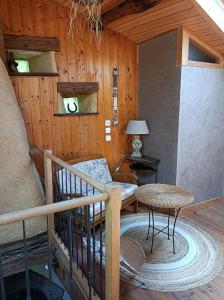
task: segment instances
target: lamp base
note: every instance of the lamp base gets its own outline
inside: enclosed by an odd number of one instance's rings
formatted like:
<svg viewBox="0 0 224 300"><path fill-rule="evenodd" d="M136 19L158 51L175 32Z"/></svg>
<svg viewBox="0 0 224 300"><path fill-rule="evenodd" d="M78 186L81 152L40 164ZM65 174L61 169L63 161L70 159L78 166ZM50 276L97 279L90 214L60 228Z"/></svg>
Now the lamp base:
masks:
<svg viewBox="0 0 224 300"><path fill-rule="evenodd" d="M142 147L142 143L140 139L140 136L139 135L135 135L132 142L133 152L131 155L131 157L135 157L139 158L142 157L142 152L141 154L140 150Z"/></svg>

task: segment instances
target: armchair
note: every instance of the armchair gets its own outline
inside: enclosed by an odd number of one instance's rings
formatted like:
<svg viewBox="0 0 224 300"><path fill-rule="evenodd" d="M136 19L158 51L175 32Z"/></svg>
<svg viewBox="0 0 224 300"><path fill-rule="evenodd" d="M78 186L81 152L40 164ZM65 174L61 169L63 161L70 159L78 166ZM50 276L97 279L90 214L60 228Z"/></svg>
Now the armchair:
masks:
<svg viewBox="0 0 224 300"><path fill-rule="evenodd" d="M90 157L74 159L67 162L72 165L72 166L85 174L106 185L109 187L119 187L122 192L122 202L121 209L123 209L129 205L134 203L134 212L137 212L138 207L137 200L134 194L135 190L138 188L137 184L137 176L132 173L125 173L119 172L119 167L111 176L106 159L101 156L88 156ZM96 226L100 219L99 208L96 203L95 208L95 215L94 222ZM76 183L76 189L83 191L81 195L85 195L85 189L79 188ZM61 183L63 182L59 182L60 189L66 185ZM62 177L64 182L66 179L64 175ZM63 174L63 169L58 172L62 172L62 176ZM73 193L72 189L69 193ZM90 213L92 214L92 210Z"/></svg>

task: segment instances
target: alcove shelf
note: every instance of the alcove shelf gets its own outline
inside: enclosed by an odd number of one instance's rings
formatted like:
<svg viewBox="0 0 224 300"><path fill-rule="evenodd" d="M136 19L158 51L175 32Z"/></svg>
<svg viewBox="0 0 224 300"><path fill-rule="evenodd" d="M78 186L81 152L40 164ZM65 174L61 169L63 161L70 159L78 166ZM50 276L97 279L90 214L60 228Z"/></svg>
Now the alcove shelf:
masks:
<svg viewBox="0 0 224 300"><path fill-rule="evenodd" d="M58 102L58 113L54 114L54 116L67 117L87 115L98 115L98 94L99 86L98 82L57 82Z"/></svg>
<svg viewBox="0 0 224 300"><path fill-rule="evenodd" d="M16 35L4 34L4 45L6 57L6 61L8 70L10 76L59 76L57 64L56 59L56 52L59 52L60 50L59 40L55 37L30 36L24 35Z"/></svg>
<svg viewBox="0 0 224 300"><path fill-rule="evenodd" d="M54 116L59 117L73 117L86 116L97 115L100 113L96 112L94 113L58 113L54 114Z"/></svg>
<svg viewBox="0 0 224 300"><path fill-rule="evenodd" d="M59 77L59 73L43 73L35 72L37 73L33 72L31 73L23 72L25 73L19 72L21 73L17 72L9 72L9 75L12 76L39 76L44 77L46 76L53 77L51 76L55 77Z"/></svg>

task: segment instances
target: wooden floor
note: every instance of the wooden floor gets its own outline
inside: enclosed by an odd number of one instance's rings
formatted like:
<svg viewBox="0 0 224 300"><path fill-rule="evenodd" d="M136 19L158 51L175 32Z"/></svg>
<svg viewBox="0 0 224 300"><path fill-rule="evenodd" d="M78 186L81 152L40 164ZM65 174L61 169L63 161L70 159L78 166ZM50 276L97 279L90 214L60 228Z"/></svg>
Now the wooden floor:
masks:
<svg viewBox="0 0 224 300"><path fill-rule="evenodd" d="M122 300L177 300L224 300L224 267L219 275L215 279L209 283L201 287L184 292L166 293L156 292L144 290L136 287L129 284L125 284L122 288L123 292L120 298ZM192 210L185 212L182 217L199 226L206 232L208 232L218 243L224 256L224 199L218 199L207 205L196 207Z"/></svg>

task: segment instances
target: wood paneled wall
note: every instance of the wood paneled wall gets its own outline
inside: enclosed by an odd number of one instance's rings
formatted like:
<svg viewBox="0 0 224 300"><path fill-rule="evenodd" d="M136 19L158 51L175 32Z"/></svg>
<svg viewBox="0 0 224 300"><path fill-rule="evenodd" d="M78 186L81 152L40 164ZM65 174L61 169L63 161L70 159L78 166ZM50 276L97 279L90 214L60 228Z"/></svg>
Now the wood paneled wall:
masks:
<svg viewBox="0 0 224 300"><path fill-rule="evenodd" d="M118 161L123 154L127 152L127 137L124 132L128 120L134 118L136 113L137 97L136 89L137 57L136 45L125 38L110 31L104 31L102 44L97 48L88 31L78 39L78 49L68 36L69 24L69 10L56 3L46 0L5 0L0 2L0 17L3 24L3 33L18 34L52 36L58 37L60 41L61 52L57 53L57 60L59 71L59 77L24 77L20 76L11 77L22 113L25 121L30 146L53 149L53 153L65 160L82 156L101 154L107 158L111 167ZM98 103L99 115L93 116L67 117L54 117L53 114L58 112L57 81L99 81ZM119 114L120 122L118 127L112 129L112 141L108 143L105 139L105 133L104 120L112 118L112 71L115 64L119 65ZM38 169L42 173L42 162L37 160Z"/></svg>

